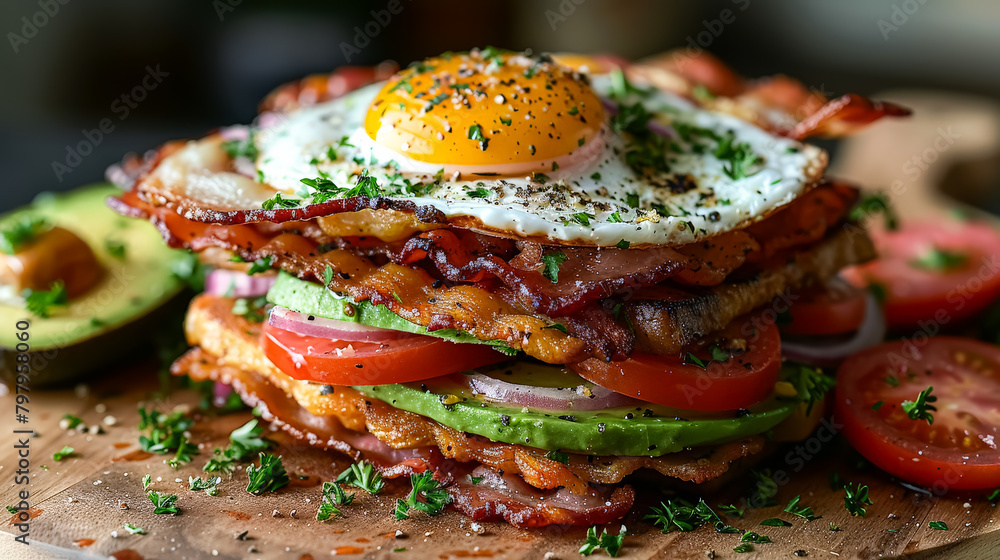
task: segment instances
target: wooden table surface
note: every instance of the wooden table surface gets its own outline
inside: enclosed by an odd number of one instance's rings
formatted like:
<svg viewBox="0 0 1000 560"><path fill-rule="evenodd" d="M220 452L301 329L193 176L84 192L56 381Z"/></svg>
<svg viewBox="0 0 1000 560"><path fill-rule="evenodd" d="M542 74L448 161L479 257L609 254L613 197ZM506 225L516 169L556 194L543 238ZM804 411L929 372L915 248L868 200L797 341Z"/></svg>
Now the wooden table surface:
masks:
<svg viewBox="0 0 1000 560"><path fill-rule="evenodd" d="M88 391L68 390L31 393L29 426L38 434L30 442L32 518L29 547L14 541L14 515L0 533L0 558L42 558L115 557L121 560L140 558L286 558L303 560L341 554L356 558L581 558L577 551L584 538L584 529L556 527L532 531L495 524L476 525L453 511L432 519L420 514L402 522L393 518L394 499L403 495L409 482L392 481L378 497L358 492L355 503L344 508L345 516L324 524L315 520L321 482L331 480L350 463L346 457L305 447L279 433L272 433L294 485L265 496L248 495L244 470L222 481L218 497L188 490L188 475L197 476L214 447L224 445L230 431L251 418L248 412L200 419L190 435L202 450L192 463L179 470L170 469L163 456L138 457L137 407L158 389L154 363L135 363L99 373L88 382ZM768 536L775 542L756 545L753 554L734 553L740 535L720 534L705 526L693 532L663 534L640 519L650 505L670 494L663 481L640 481L638 506L623 521L628 533L620 558L796 558L889 558L893 557L986 559L1000 557L1000 516L996 507L981 496L935 496L905 488L874 468L856 469L856 455L838 439L826 443L815 437L783 449L763 465L787 475L777 494L778 506L750 510L741 518L726 518L729 524ZM871 186L886 186L898 164L922 145L913 130L929 134L939 125L966 126L965 148L960 140L943 160L996 141L976 132L982 123L964 114L966 104L956 103L932 118L903 125L893 123L893 137L909 139L873 155L870 146L887 146L877 127L849 144L837 169L853 179L875 176ZM0 396L0 506L16 505L17 454L12 430L25 427L14 422L14 396ZM843 506L843 492L830 490L830 471L849 481L870 485L873 503L865 518L852 518ZM943 207L927 185L935 176L929 173L909 183L901 202L908 216ZM139 482L146 473L153 477L152 489L179 495L180 516L156 515ZM67 413L81 417L89 427L112 415L117 421L98 436L59 429L59 420ZM699 492L711 505L736 502L747 493L748 483L741 481L711 493ZM809 522L783 512L781 508L796 494L822 518ZM197 395L181 389L155 405L161 410L197 404ZM760 527L760 521L775 516L793 523L791 527ZM77 454L58 463L52 454L68 444ZM123 529L126 522L144 528L147 535L131 535ZM930 529L929 521L946 521L949 531Z"/></svg>

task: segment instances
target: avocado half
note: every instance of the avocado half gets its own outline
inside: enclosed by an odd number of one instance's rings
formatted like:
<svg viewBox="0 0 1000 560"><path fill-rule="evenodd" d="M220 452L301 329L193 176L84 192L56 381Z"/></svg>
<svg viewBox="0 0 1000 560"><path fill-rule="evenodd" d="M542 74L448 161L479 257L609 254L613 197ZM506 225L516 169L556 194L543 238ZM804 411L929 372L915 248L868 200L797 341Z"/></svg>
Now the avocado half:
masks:
<svg viewBox="0 0 1000 560"><path fill-rule="evenodd" d="M173 273L180 262L189 258L188 254L167 248L154 226L148 222L119 216L106 206L105 199L122 192L112 185L92 185L62 194L42 193L30 205L0 216L1 229L25 213L44 217L52 224L72 231L89 245L104 269L102 279L87 292L70 300L67 306L54 308L49 318L33 316L15 296L9 295L0 302L0 376L6 384L16 380L18 343L27 343L32 387L69 382L147 346L151 331L167 304L179 298L186 286L185 281ZM109 242L116 247L124 246L124 252L108 250ZM26 341L18 338L25 331L29 334Z"/></svg>

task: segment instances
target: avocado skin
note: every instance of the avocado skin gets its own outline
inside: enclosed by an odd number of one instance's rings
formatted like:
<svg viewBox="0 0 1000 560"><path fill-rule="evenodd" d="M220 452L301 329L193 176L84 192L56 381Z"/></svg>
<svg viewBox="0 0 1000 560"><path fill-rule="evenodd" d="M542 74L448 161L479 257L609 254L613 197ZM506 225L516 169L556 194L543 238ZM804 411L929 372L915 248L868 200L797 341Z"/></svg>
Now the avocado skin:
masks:
<svg viewBox="0 0 1000 560"><path fill-rule="evenodd" d="M39 196L31 205L0 217L0 228L20 214L29 213L44 216L52 223L73 231L88 243L105 269L103 278L89 292L71 300L68 306L55 308L50 318L34 317L21 306L0 301L0 379L8 383L16 378L17 322L24 320L29 322L29 357L32 365L31 384L35 387L65 383L135 353L136 349L145 347L152 329L162 324L161 314L155 312L175 300L178 305L183 304L185 283L172 272L174 265L186 256L165 246L160 235L151 223L117 215L105 205L107 197L121 194L120 189L110 185L92 185L63 194ZM124 258L115 258L105 249L108 238L125 244Z"/></svg>
<svg viewBox="0 0 1000 560"><path fill-rule="evenodd" d="M656 456L680 451L686 448L718 444L765 432L791 415L799 400L773 397L753 407L748 415L734 418L689 411L677 411L684 414L705 416L697 419L682 419L671 417L644 417L641 409L627 407L597 411L542 412L483 402L462 391L457 385L455 392L425 391L417 383L354 387L366 395L379 399L394 407L428 417L454 429L483 436L493 441L526 445L544 450L572 452L593 455ZM444 405L442 398L452 395L462 398L459 403ZM633 418L625 417L630 412Z"/></svg>

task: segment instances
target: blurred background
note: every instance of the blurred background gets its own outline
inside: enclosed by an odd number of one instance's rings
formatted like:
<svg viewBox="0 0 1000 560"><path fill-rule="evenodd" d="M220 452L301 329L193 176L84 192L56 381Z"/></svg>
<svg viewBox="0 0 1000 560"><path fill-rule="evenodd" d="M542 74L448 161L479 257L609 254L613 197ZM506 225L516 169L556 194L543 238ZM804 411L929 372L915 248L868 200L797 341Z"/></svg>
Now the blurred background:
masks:
<svg viewBox="0 0 1000 560"><path fill-rule="evenodd" d="M0 15L8 44L1 48L3 87L0 91L0 161L4 174L0 212L28 202L38 191L67 189L102 180L104 169L128 152L142 152L170 139L197 137L219 125L251 121L261 98L280 83L348 64L366 65L392 58L402 64L444 51L489 45L539 51L609 52L634 59L675 48L705 49L719 56L742 74L754 77L784 72L831 96L851 92L867 95L888 90L926 90L966 94L959 106L978 107L971 119L989 139L999 134L994 103L1000 98L1000 2L989 0L838 0L704 0L699 2L652 0L433 0L319 1L183 0L77 0L45 0L0 3ZM983 184L958 195L979 206L999 209L996 154L987 149L962 168L941 170L954 184L976 180ZM908 176L904 165L877 181ZM838 157L837 145L824 145Z"/></svg>

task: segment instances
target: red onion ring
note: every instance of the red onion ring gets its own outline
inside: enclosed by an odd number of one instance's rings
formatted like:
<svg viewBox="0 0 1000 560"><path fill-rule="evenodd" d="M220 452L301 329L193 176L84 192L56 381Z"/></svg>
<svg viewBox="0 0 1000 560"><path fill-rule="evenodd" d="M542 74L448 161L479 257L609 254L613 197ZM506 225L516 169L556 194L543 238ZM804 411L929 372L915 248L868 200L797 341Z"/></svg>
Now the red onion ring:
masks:
<svg viewBox="0 0 1000 560"><path fill-rule="evenodd" d="M212 270L206 278L205 291L214 296L243 298L250 297L257 297L265 295L276 282L277 276L273 274L248 275L243 272L217 268Z"/></svg>
<svg viewBox="0 0 1000 560"><path fill-rule="evenodd" d="M414 334L396 330L371 327L352 322L329 319L296 312L282 306L275 306L268 317L269 324L277 328L304 335L313 337L354 342L376 342L418 336Z"/></svg>
<svg viewBox="0 0 1000 560"><path fill-rule="evenodd" d="M872 294L868 294L866 300L866 311L863 323L849 340L841 342L827 343L819 342L811 344L800 342L782 340L782 352L785 357L794 361L821 367L835 366L851 355L865 349L883 342L887 331L886 321L881 307Z"/></svg>
<svg viewBox="0 0 1000 560"><path fill-rule="evenodd" d="M565 388L541 387L511 383L494 377L478 373L474 373L466 376L469 385L476 394L482 395L487 402L507 403L547 410L562 411L579 410L583 411L598 410L631 405L638 401L629 397L595 385L590 388L590 396L584 394L581 388Z"/></svg>
<svg viewBox="0 0 1000 560"><path fill-rule="evenodd" d="M233 392L232 386L219 382L215 382L213 389L213 402L216 407L221 407L225 405L229 397Z"/></svg>

